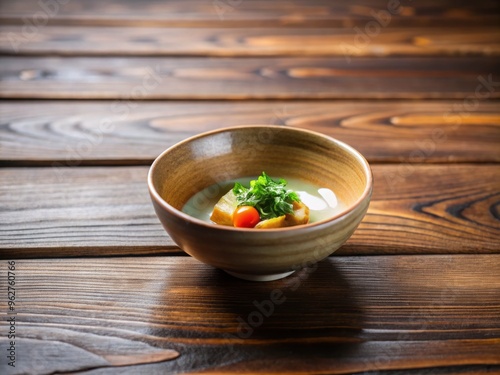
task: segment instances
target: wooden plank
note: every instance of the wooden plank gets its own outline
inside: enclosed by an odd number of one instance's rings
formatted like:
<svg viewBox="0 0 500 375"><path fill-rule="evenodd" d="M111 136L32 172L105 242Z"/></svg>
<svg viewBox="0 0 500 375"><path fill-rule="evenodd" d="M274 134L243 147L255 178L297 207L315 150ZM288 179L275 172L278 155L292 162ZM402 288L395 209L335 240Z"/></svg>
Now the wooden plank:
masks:
<svg viewBox="0 0 500 375"><path fill-rule="evenodd" d="M149 165L163 150L184 139L202 132L235 125L270 124L304 128L326 134L348 143L357 149L371 162L397 163L406 162L432 163L463 162L500 162L500 110L496 102L478 101L476 108L471 109L468 102L458 101L338 101L312 102L287 101L271 102L123 102L118 105L114 102L48 101L0 101L0 166L35 165L56 165L75 166L103 164L109 165L136 164Z"/></svg>
<svg viewBox="0 0 500 375"><path fill-rule="evenodd" d="M190 258L180 257L16 260L16 345L19 351L15 374L68 373L94 369L129 373L252 374L265 372L275 374L337 374L392 370L421 370L427 372L436 367L477 372L499 371L500 331L500 255L440 255L428 256L332 257L285 279L259 284L236 279ZM7 335L1 335L0 342L3 349L7 344ZM116 368L125 357L130 367ZM179 354L176 358L161 361L162 356L174 355ZM7 290L6 277L2 277L0 285ZM4 360L1 369L7 368Z"/></svg>
<svg viewBox="0 0 500 375"><path fill-rule="evenodd" d="M362 26L375 19L374 13L389 12L391 25L414 26L444 26L497 25L500 19L500 8L496 0L477 0L473 2L448 0L437 2L430 0L389 2L385 0L364 0L354 3L347 1L309 0L285 0L265 1L246 0L194 1L179 0L169 1L153 0L139 2L116 0L103 2L98 0L86 0L85 2L24 0L24 1L0 2L0 19L4 24L8 23L44 25L45 23L75 26L80 25L115 25L178 27L298 27L345 27Z"/></svg>
<svg viewBox="0 0 500 375"><path fill-rule="evenodd" d="M147 168L61 168L56 167L39 169L1 169L0 174L2 183L0 195L2 211L0 215L1 256L13 256L27 250L26 256L40 255L44 254L49 256L82 255L128 254L161 253L171 250L179 252L161 226L152 208L146 184ZM13 200L13 194L19 198Z"/></svg>
<svg viewBox="0 0 500 375"><path fill-rule="evenodd" d="M340 57L320 58L155 58L102 58L12 57L1 58L0 73L0 97L6 98L79 99L315 99L384 99L463 98L480 95L482 99L500 97L500 91L496 89L500 80L500 58L495 57L397 58L361 58L348 60Z"/></svg>
<svg viewBox="0 0 500 375"><path fill-rule="evenodd" d="M500 55L500 30L496 27L478 27L470 30L462 28L434 28L380 27L376 33L368 28L368 32L355 28L341 28L319 29L289 28L284 29L268 28L187 28L115 27L78 27L48 26L40 29L34 38L23 37L23 25L0 27L0 53L40 55L54 54L69 56L75 55L176 56L344 56L348 59L355 56L452 55Z"/></svg>
<svg viewBox="0 0 500 375"><path fill-rule="evenodd" d="M104 167L86 168L0 168L0 225L0 258L83 256L97 256L123 254L163 254L167 252L180 253L176 246L163 230L152 208L146 185L147 167L108 168ZM375 185L373 198L367 215L359 228L338 254L423 254L446 253L484 253L499 252L500 230L499 206L500 202L500 178L497 165L420 165L402 163L398 165L373 165Z"/></svg>

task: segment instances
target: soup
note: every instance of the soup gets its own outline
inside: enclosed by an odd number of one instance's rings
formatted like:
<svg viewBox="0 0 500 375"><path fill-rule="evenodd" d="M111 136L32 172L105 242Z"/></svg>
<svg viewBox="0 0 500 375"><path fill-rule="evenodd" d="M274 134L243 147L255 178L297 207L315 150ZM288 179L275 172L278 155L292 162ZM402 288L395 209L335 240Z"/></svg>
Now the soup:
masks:
<svg viewBox="0 0 500 375"><path fill-rule="evenodd" d="M302 180L291 178L286 178L287 184L287 188L296 192L303 203L309 207L309 222L312 223L326 219L338 214L345 209L345 205L337 197L333 191L327 188L313 185ZM189 199L182 209L184 213L207 222L212 223L210 217L213 209L221 197L234 187L235 183L238 182L244 186L248 186L253 177L247 177L233 180L210 186L199 192Z"/></svg>

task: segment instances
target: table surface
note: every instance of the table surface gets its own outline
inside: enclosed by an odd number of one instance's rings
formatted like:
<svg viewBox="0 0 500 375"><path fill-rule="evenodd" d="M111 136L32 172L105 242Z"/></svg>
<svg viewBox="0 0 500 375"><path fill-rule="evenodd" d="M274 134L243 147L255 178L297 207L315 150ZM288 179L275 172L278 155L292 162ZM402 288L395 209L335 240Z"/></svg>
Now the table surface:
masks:
<svg viewBox="0 0 500 375"><path fill-rule="evenodd" d="M62 1L1 1L0 7L0 204L1 312L2 320L0 372L4 374L237 374L335 374L339 373L421 374L500 372L500 3L496 1L335 1L318 0ZM354 235L332 256L287 278L265 283L241 281L185 255L162 229L148 196L146 177L150 163L165 148L194 134L222 127L246 124L271 124L315 130L347 142L363 153L371 164L375 180L373 197L368 213Z"/></svg>

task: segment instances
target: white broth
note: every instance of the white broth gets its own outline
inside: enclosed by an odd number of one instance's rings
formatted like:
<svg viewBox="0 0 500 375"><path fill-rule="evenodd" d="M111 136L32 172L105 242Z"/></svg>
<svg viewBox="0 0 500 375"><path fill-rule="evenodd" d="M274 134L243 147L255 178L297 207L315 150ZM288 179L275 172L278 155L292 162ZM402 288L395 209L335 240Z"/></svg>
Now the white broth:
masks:
<svg viewBox="0 0 500 375"><path fill-rule="evenodd" d="M345 206L336 196L334 192L327 188L316 186L298 179L290 178L284 178L287 182L287 188L296 192L304 204L308 206L310 210L310 223L324 220L337 214L344 210ZM210 217L213 209L219 199L231 189L237 181L248 188L250 181L256 179L248 177L225 182L221 184L217 184L210 186L194 195L184 206L182 211L187 214L194 217L211 223Z"/></svg>

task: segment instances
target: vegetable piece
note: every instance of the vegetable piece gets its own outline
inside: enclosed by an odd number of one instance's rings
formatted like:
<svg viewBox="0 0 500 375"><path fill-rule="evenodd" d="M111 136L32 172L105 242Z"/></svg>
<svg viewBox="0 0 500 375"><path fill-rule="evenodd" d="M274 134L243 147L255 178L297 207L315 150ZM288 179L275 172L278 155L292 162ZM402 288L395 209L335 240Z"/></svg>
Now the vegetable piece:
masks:
<svg viewBox="0 0 500 375"><path fill-rule="evenodd" d="M292 226L306 224L309 222L309 207L301 202L293 202L293 210L294 208L293 214L287 214L285 218L286 226Z"/></svg>
<svg viewBox="0 0 500 375"><path fill-rule="evenodd" d="M286 225L286 215L283 215L278 217L261 221L254 227L257 229L269 229L285 227Z"/></svg>
<svg viewBox="0 0 500 375"><path fill-rule="evenodd" d="M258 179L250 181L250 188L245 187L239 183L234 184L233 192L236 197L238 206L252 206L257 209L262 220L274 218L284 215L294 213L293 206L293 202L300 202L300 199L295 192L286 189L287 182L283 179L276 181L272 180L264 171Z"/></svg>
<svg viewBox="0 0 500 375"><path fill-rule="evenodd" d="M259 223L260 219L259 212L254 207L250 206L240 206L234 211L233 218L233 224L235 227L246 228L253 228Z"/></svg>
<svg viewBox="0 0 500 375"><path fill-rule="evenodd" d="M309 209L304 203L300 202L293 202L293 208L294 210L293 214L288 214L280 216L275 218L264 220L258 223L254 228L260 229L264 229L281 228L291 226L306 224L309 222Z"/></svg>
<svg viewBox="0 0 500 375"><path fill-rule="evenodd" d="M214 223L222 225L233 226L233 214L237 206L237 202L236 197L233 192L233 190L231 190L221 198L215 206L211 214L210 219Z"/></svg>

